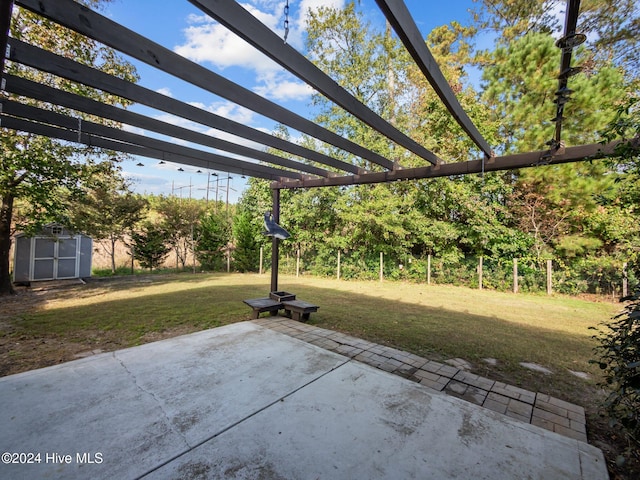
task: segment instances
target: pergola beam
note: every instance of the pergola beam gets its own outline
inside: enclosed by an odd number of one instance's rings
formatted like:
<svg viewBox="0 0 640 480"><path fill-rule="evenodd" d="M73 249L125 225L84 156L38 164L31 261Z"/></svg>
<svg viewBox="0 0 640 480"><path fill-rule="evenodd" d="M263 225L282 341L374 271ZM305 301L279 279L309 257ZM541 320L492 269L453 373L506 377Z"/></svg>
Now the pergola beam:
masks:
<svg viewBox="0 0 640 480"><path fill-rule="evenodd" d="M291 153L311 162L321 163L351 174L340 175L299 162L272 156L238 145L232 147L223 141L214 141L196 132L192 132L146 117L105 105L98 108L89 100L80 103L73 95L42 87L29 95L33 98L123 123L127 123L212 148L228 148L233 153L295 170L291 171L231 158L127 132L123 132L87 122L84 132L71 124L79 119L34 110L4 101L3 126L62 139L174 162L219 169L274 180L273 189L361 184L460 175L557 163L573 162L612 154L614 143L603 146L598 144L566 148L560 144L552 145L550 150L491 158L491 152L460 106L425 44L413 20L400 0L376 0L438 92L445 104L485 155L482 160L404 169L375 153L327 130L186 59L71 0L14 0L17 4L197 86L266 115L321 140L325 134L338 140L326 142L362 158L384 166L390 171L368 172L361 168L249 128L113 76L11 38L8 59L205 125ZM330 78L317 75L308 65L313 65L288 46L276 45L277 36L231 0L191 0L219 20L224 17L228 28L241 33L257 47L317 88ZM575 31L579 0L569 0L569 12L565 29L568 34ZM16 93L28 82L6 74L9 85L7 91ZM337 90L331 90L334 101L347 102ZM10 10L10 0L0 0L0 11ZM251 26L261 33L255 36L251 31ZM238 27L245 19L249 26ZM315 178L302 173L319 174ZM263 33L268 41L261 43Z"/></svg>
<svg viewBox="0 0 640 480"><path fill-rule="evenodd" d="M135 84L65 58L12 38L9 59L72 81L105 91L123 98L223 131L297 155L310 160L352 173L360 173L361 169L353 165L319 153L222 117ZM51 98L51 102L55 103L55 98Z"/></svg>
<svg viewBox="0 0 640 480"><path fill-rule="evenodd" d="M13 6L13 0L0 0L0 78L3 77L5 61L5 54L8 42Z"/></svg>
<svg viewBox="0 0 640 480"><path fill-rule="evenodd" d="M443 162L436 155L397 129L357 99L305 57L288 44L234 0L188 0L193 4L273 60L304 81L326 97L371 127L403 147L433 164L437 164ZM381 165L389 169L393 169L393 164L381 163Z"/></svg>
<svg viewBox="0 0 640 480"><path fill-rule="evenodd" d="M155 152L161 152L161 159L174 162L173 158L186 159L183 163L189 164L189 159L196 160L199 166L227 171L239 174L251 174L266 178L273 178L288 177L294 179L302 179L302 175L298 172L277 169L254 163L238 160L160 140L154 139L118 129L82 120L39 108L26 105L10 100L1 100L0 105L2 109L2 123L4 127L22 130L22 128L12 126L13 117L31 122L39 122L37 124L29 123L23 126L27 132L38 133L33 131L39 125L60 129L64 129L69 133L62 136L55 136L63 139L98 147L98 142L107 141L110 145L104 148L147 156L146 149ZM159 158L156 153L150 158Z"/></svg>
<svg viewBox="0 0 640 480"><path fill-rule="evenodd" d="M17 4L64 26L113 48L211 93L218 95L235 103L355 155L388 168L393 168L393 162L378 154L336 134L317 124L275 103L270 101L235 83L118 24L72 0L15 0Z"/></svg>
<svg viewBox="0 0 640 480"><path fill-rule="evenodd" d="M5 91L45 102L55 99L57 105L102 118L108 119L135 127L228 152L252 159L320 176L328 177L336 174L314 166L284 158L259 150L254 149L182 127L174 125L127 110L104 104L89 98L46 86L32 81L11 75L6 75Z"/></svg>
<svg viewBox="0 0 640 480"><path fill-rule="evenodd" d="M403 1L399 0L376 0L376 2L414 60L436 92L449 112L477 146L482 150L487 158L493 157L493 153L488 143L480 133L472 121L463 109L426 44L416 24Z"/></svg>
<svg viewBox="0 0 640 480"><path fill-rule="evenodd" d="M493 171L510 170L552 164L568 163L582 161L588 158L598 158L614 154L614 150L619 141L603 144L592 144L565 148L563 153L552 154L549 150L510 155L495 158L488 162L484 160L477 160L425 167L409 168L400 170L334 177L326 179L285 180L272 183L271 188L276 189L288 189L354 185L361 184L387 183L395 181L466 175Z"/></svg>
<svg viewBox="0 0 640 480"><path fill-rule="evenodd" d="M218 169L209 162L178 156L157 150L149 149L136 145L128 144L98 137L85 133L81 133L81 139L78 143L78 133L70 130L0 114L2 127L15 130L86 145L145 157L208 169ZM243 171L233 168L228 170L231 173L244 174L268 180L279 180L281 175L265 175L258 172Z"/></svg>

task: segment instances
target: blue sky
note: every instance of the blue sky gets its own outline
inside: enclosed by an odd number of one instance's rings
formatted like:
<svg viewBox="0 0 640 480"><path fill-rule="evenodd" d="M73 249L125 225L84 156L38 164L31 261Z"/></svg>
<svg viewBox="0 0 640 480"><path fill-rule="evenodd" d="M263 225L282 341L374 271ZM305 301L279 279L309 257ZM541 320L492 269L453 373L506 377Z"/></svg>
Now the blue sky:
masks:
<svg viewBox="0 0 640 480"><path fill-rule="evenodd" d="M307 118L313 118L313 112L309 106L311 91L307 86L223 27L211 20L186 0L113 0L102 12L109 18L265 97L294 111ZM205 198L209 171L197 172L197 168L172 164L161 165L157 160L136 158L122 164L125 175L132 180L134 190L139 193L189 195L195 198ZM276 123L262 116L138 62L134 62L141 77L140 84L146 87L258 129L271 132ZM423 0L406 0L406 4L424 37L435 27L457 21L467 23L470 17L469 9L474 3L470 0L458 0L446 2L427 2ZM288 44L302 52L303 48L306 12L319 6L344 6L346 0L290 0ZM241 4L278 34L284 35L284 0L241 0ZM185 120L143 107L133 106L132 110L212 135L227 139L232 136ZM384 18L373 0L360 0L360 8L373 25L384 25ZM246 181L231 174L229 201L235 203L244 190ZM225 201L227 180L218 184L218 198ZM215 198L215 179L210 185L209 198ZM230 176L224 171L215 171L221 179Z"/></svg>

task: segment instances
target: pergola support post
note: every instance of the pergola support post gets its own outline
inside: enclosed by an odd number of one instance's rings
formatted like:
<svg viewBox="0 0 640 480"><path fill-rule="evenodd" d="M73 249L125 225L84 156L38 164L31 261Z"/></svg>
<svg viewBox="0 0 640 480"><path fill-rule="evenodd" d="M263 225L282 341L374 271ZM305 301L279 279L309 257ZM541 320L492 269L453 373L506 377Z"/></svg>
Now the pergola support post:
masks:
<svg viewBox="0 0 640 480"><path fill-rule="evenodd" d="M271 271L271 287L270 291L274 292L278 291L278 279L279 257L279 239L274 236L272 238L272 248ZM273 204L272 209L273 221L277 224L279 224L280 207L280 188L272 188L272 202Z"/></svg>

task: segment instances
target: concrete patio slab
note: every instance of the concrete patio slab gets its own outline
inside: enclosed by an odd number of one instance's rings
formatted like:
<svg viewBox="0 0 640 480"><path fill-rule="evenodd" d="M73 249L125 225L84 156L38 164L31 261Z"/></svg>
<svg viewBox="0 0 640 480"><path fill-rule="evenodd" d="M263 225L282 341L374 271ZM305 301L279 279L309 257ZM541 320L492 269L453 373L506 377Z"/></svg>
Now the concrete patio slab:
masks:
<svg viewBox="0 0 640 480"><path fill-rule="evenodd" d="M0 478L129 479L263 478L270 479L324 478L377 479L387 478L608 479L602 452L587 444L510 418L272 330L246 322L84 359L0 379L0 410L4 416L0 433L0 451L26 455L9 457L3 455Z"/></svg>
<svg viewBox="0 0 640 480"><path fill-rule="evenodd" d="M480 376L466 370L468 363L462 359L456 359L457 366L445 364L386 346L365 341L361 339L283 317L253 320L254 323L351 358L355 360L413 381L437 391L446 393L510 417L586 443L587 437L585 409L581 406L576 405L540 392L535 392Z"/></svg>

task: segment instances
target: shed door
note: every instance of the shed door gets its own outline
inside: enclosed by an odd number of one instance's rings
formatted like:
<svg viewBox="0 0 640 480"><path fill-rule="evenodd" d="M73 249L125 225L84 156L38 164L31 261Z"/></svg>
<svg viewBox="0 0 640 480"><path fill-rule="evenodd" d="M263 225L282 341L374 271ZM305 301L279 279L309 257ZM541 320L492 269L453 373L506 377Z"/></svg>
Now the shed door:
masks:
<svg viewBox="0 0 640 480"><path fill-rule="evenodd" d="M77 264L78 254L78 237L73 238L59 238L57 242L57 257L54 261L54 265L57 264L54 268L56 275L55 279L78 278L78 268Z"/></svg>
<svg viewBox="0 0 640 480"><path fill-rule="evenodd" d="M50 280L54 279L54 263L56 242L49 238L34 237L32 240L33 264L31 280Z"/></svg>
<svg viewBox="0 0 640 480"><path fill-rule="evenodd" d="M32 273L32 280L46 280L76 278L78 277L78 243L79 237L60 237L53 239L46 237L33 237L32 251L34 252Z"/></svg>

